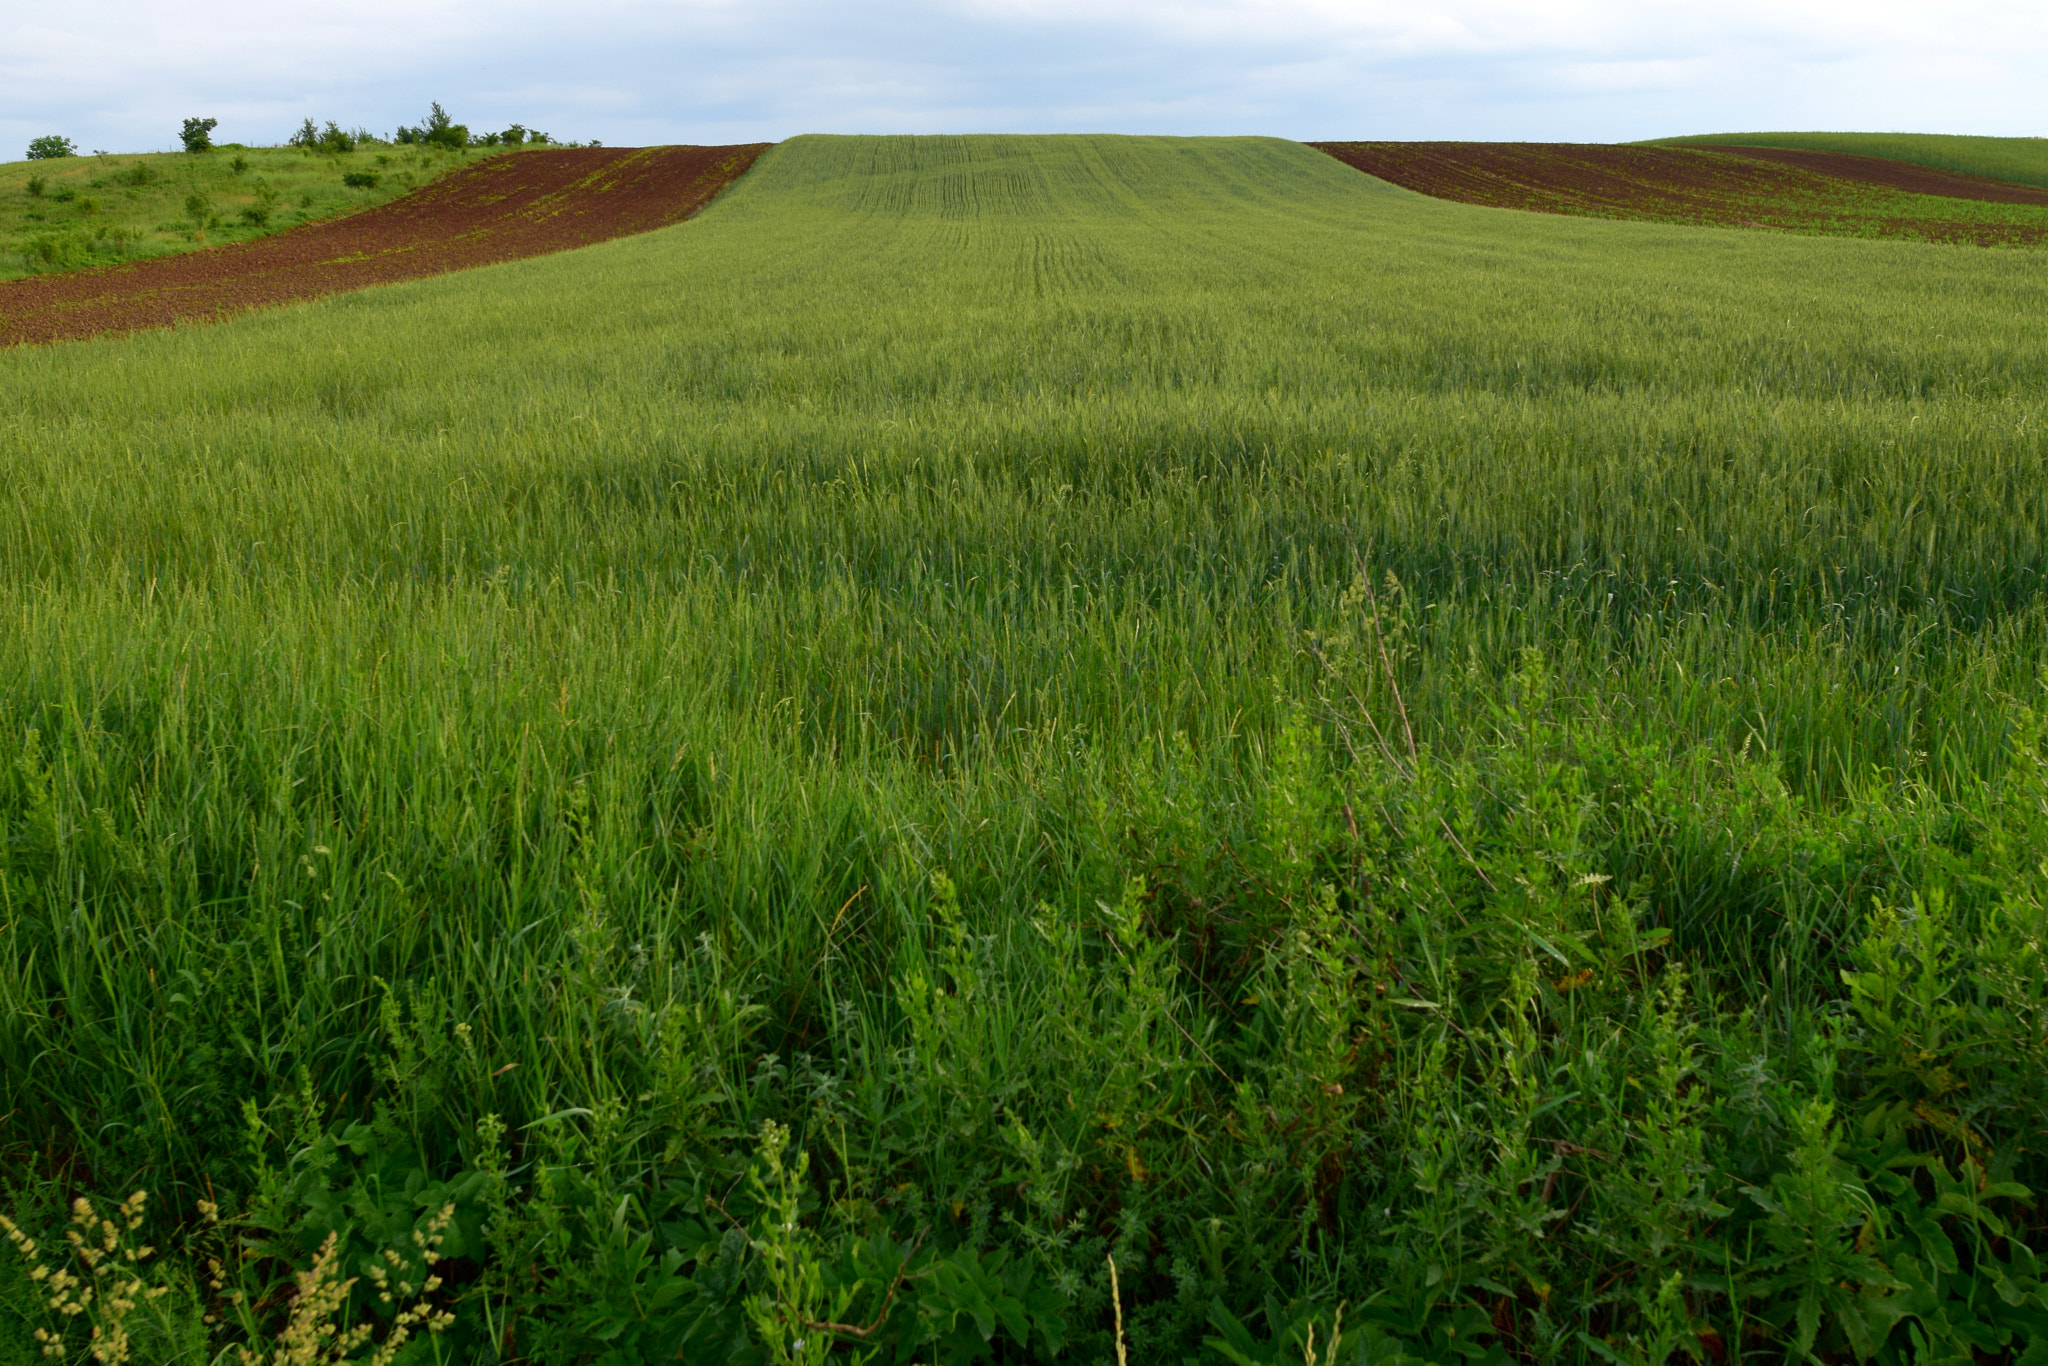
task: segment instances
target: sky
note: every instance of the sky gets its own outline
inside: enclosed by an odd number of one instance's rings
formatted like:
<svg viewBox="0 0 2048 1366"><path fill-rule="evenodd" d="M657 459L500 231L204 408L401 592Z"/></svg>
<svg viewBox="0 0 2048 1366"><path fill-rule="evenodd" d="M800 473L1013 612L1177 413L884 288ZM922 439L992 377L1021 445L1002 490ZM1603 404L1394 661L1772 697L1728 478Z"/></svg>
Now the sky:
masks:
<svg viewBox="0 0 2048 1366"><path fill-rule="evenodd" d="M1302 139L1628 140L1693 133L1812 129L2048 136L2048 4L2041 0L1574 0L1419 0L878 0L361 0L313 6L286 0L0 0L0 161L22 157L29 138L55 132L86 150L129 152L174 148L183 117L217 117L216 141L281 142L307 116L380 133L422 120L433 100L478 132L518 122L562 139L629 145L777 140L803 132L1073 131L1272 135Z"/></svg>

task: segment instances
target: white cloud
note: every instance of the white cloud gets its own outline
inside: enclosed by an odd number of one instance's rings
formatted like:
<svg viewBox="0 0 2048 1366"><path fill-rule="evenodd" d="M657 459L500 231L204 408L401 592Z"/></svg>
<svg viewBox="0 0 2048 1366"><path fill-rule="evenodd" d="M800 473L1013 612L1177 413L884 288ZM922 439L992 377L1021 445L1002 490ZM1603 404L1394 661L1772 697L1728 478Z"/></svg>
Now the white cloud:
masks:
<svg viewBox="0 0 2048 1366"><path fill-rule="evenodd" d="M180 118L198 113L221 118L221 139L276 141L307 116L384 129L417 119L433 98L478 127L519 120L561 135L619 143L777 138L803 131L1065 130L1263 132L1302 137L1520 137L1598 140L1769 127L1901 128L2014 134L2048 132L2048 7L2035 0L1730 0L1707 7L1694 0L1424 0L919 0L851 6L826 0L595 0L572 7L532 0L368 0L321 8L241 0L190 0L175 7L135 0L0 0L0 157L44 131L119 150L172 146Z"/></svg>

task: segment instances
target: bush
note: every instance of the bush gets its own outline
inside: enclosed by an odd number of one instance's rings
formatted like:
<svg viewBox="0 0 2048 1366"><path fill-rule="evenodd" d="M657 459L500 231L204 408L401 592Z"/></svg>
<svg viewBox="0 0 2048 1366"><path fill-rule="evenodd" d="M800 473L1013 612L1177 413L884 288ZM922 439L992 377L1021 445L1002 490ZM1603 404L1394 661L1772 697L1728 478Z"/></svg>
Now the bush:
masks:
<svg viewBox="0 0 2048 1366"><path fill-rule="evenodd" d="M352 171L344 174L342 178L344 185L351 188L361 188L368 189L375 188L379 181L379 177L376 173L368 172Z"/></svg>
<svg viewBox="0 0 2048 1366"><path fill-rule="evenodd" d="M210 214L211 206L209 199L202 193L195 191L187 196L184 202L184 207L188 216L196 222L203 223Z"/></svg>
<svg viewBox="0 0 2048 1366"><path fill-rule="evenodd" d="M186 151L194 153L209 150L212 146L209 133L218 125L218 120L211 118L188 118L183 121L180 137Z"/></svg>
<svg viewBox="0 0 2048 1366"><path fill-rule="evenodd" d="M270 208L266 205L253 205L243 208L240 212L241 219L250 226L261 227L268 223L271 213Z"/></svg>
<svg viewBox="0 0 2048 1366"><path fill-rule="evenodd" d="M238 154L231 160L230 169L234 174L239 175L247 171L250 164L246 158Z"/></svg>
<svg viewBox="0 0 2048 1366"><path fill-rule="evenodd" d="M47 182L42 176L29 177L24 188L29 196L39 198L45 193Z"/></svg>
<svg viewBox="0 0 2048 1366"><path fill-rule="evenodd" d="M28 148L28 160L65 158L77 155L77 148L70 139L57 135L49 135L33 139Z"/></svg>
<svg viewBox="0 0 2048 1366"><path fill-rule="evenodd" d="M438 102L434 102L424 123L416 127L402 126L396 130L393 140L398 143L439 146L455 149L468 146L471 140L467 126L453 122L451 117Z"/></svg>

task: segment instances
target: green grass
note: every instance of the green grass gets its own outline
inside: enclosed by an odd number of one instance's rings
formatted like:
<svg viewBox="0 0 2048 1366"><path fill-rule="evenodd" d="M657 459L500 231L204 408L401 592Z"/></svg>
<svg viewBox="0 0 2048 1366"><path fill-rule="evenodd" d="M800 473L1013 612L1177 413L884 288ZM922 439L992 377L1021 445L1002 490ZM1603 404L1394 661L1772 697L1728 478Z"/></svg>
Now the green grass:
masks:
<svg viewBox="0 0 2048 1366"><path fill-rule="evenodd" d="M2015 183L2048 187L2048 138L1912 134L1788 132L1784 133L1729 133L1654 140L1656 145L1712 144L1834 151L1877 157Z"/></svg>
<svg viewBox="0 0 2048 1366"><path fill-rule="evenodd" d="M2041 572L2048 557L2048 284L2022 254L1501 214L1407 194L1273 139L813 138L783 144L689 225L598 247L129 340L0 352L0 822L0 1124L21 1220L51 1228L60 1196L153 1191L176 1305L211 1234L186 1218L210 1191L246 1238L229 1334L265 1331L262 1291L334 1232L354 1266L453 1204L447 1359L548 1361L817 1359L825 1320L866 1327L886 1360L1110 1360L1112 1254L1132 1360L1300 1360L1307 1326L1392 1357L1664 1360L1705 1333L1750 1355L1966 1338L1995 1353L2041 1323L2035 1206L1999 1182L2042 1183L2045 894ZM0 1303L35 1322L23 1280Z"/></svg>
<svg viewBox="0 0 2048 1366"><path fill-rule="evenodd" d="M206 152L72 157L0 164L0 280L161 256L263 236L393 199L491 152L423 146L366 145L350 153L324 154L293 148L219 147ZM375 175L374 186L347 186L344 175Z"/></svg>

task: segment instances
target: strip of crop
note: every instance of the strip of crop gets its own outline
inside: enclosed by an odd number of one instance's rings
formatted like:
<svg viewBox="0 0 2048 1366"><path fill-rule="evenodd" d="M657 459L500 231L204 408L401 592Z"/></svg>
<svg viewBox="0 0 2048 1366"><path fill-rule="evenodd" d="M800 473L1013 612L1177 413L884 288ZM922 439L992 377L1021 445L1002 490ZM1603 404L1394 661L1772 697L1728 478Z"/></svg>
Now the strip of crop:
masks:
<svg viewBox="0 0 2048 1366"><path fill-rule="evenodd" d="M1780 132L1715 134L1655 140L1645 145L1666 146L1718 145L1791 149L1877 158L2036 188L2048 188L2048 137L1991 137L1956 135Z"/></svg>
<svg viewBox="0 0 2048 1366"><path fill-rule="evenodd" d="M1392 143L1331 143L1312 144L1358 169L1421 193L1468 203L1540 212L1687 224L1776 229L1804 234L1904 239L1988 246L2036 246L2048 240L2048 191L1840 154L1760 151L1737 148L1614 146L1591 144Z"/></svg>

